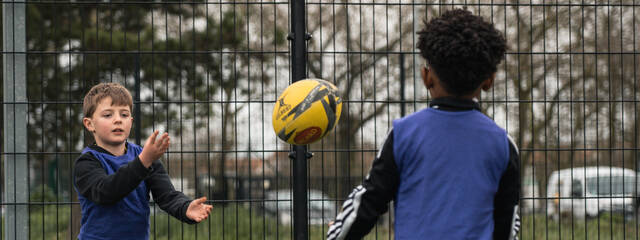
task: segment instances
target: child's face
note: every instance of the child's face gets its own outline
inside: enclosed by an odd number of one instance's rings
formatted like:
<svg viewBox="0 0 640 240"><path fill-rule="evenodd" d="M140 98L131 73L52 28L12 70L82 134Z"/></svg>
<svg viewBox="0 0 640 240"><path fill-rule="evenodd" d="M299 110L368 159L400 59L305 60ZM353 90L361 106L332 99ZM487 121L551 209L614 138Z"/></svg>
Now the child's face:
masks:
<svg viewBox="0 0 640 240"><path fill-rule="evenodd" d="M129 135L133 120L129 106L112 106L112 97L106 97L98 103L95 111L91 117L92 118L84 118L83 122L85 126L89 131L93 132L96 143L100 146L111 146L116 147L124 144Z"/></svg>

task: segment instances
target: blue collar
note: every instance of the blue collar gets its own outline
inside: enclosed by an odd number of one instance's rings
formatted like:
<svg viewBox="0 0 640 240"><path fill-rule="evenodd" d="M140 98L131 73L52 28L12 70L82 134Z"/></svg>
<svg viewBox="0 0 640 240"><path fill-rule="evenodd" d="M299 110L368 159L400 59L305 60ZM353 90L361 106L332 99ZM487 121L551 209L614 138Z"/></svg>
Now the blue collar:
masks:
<svg viewBox="0 0 640 240"><path fill-rule="evenodd" d="M112 156L116 156L115 155L103 148L99 146L95 143L92 144L88 146L88 147L93 150L101 153L108 154ZM129 143L127 142L125 142L125 150L123 154L124 155L128 154L127 153Z"/></svg>

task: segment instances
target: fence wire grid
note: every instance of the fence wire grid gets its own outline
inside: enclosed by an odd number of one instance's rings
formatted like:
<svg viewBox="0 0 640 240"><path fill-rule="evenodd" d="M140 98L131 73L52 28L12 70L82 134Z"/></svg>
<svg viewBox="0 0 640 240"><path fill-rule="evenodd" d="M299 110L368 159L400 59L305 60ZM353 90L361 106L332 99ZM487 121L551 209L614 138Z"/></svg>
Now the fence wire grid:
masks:
<svg viewBox="0 0 640 240"><path fill-rule="evenodd" d="M206 196L214 208L208 220L196 225L183 224L161 210L152 200L150 239L294 239L293 221L305 222L310 239L324 239L328 222L334 219L350 190L362 182L394 119L427 107L431 99L420 80L421 60L416 48L417 33L423 26L423 18L433 17L450 8L466 8L492 22L507 38L508 50L498 70L494 88L481 96L482 111L508 131L520 148L522 184L519 215L523 218L519 239L638 239L640 235L638 216L639 76L640 2L636 1L414 1L333 1L315 0L305 1L305 27L311 38L307 42L306 76L328 80L338 86L343 102L342 117L330 135L307 147L314 155L308 162L308 219L294 219L292 209L292 163L289 158L290 146L277 139L271 127L271 114L277 96L292 82L291 42L287 39L292 21L289 1L212 1L169 2L137 1L3 1L3 44L2 191L2 239L76 239L80 225L80 209L71 174L76 157L94 138L82 125L82 96L97 82L119 82L129 89L134 98L134 124L129 140L140 145L154 130L167 131L173 139L170 148L161 159L176 188L192 198ZM393 239L393 213L383 215L366 239Z"/></svg>

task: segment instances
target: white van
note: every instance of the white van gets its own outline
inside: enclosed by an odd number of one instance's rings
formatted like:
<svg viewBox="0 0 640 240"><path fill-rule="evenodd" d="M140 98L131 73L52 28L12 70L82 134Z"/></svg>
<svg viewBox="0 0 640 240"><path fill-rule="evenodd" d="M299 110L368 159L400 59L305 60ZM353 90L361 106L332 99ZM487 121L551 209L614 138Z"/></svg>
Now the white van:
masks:
<svg viewBox="0 0 640 240"><path fill-rule="evenodd" d="M547 194L547 203L548 209L547 213L555 219L562 214L572 215L576 217L595 217L604 212L622 212L631 216L635 209L635 197L638 193L637 184L638 180L634 171L630 169L616 167L602 166L597 167L583 167L559 170L552 173L548 181Z"/></svg>

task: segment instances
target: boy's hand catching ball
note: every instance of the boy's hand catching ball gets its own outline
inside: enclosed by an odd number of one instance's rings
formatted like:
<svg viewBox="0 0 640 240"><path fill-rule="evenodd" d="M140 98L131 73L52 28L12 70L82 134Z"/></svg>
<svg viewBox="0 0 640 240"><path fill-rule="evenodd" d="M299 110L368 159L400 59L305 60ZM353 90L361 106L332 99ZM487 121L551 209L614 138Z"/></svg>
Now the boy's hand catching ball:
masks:
<svg viewBox="0 0 640 240"><path fill-rule="evenodd" d="M155 161L158 159L165 153L169 146L170 142L170 138L167 132L163 133L160 139L156 139L158 135L159 131L156 130L147 140L139 157L144 166L147 168Z"/></svg>
<svg viewBox="0 0 640 240"><path fill-rule="evenodd" d="M191 202L188 207L186 214L186 216L190 219L199 223L200 222L208 218L209 215L213 207L212 205L204 204L205 200L206 202L206 197L201 197L203 198L196 199Z"/></svg>

